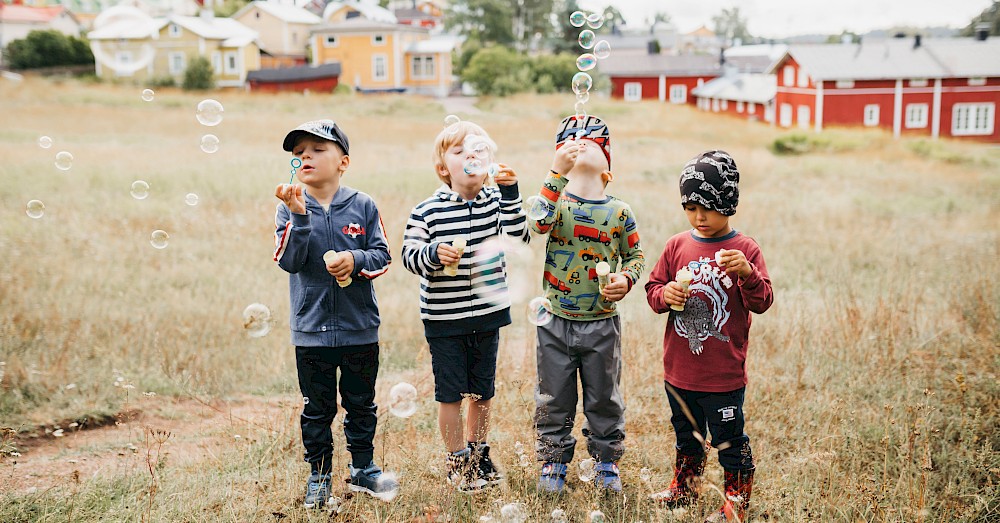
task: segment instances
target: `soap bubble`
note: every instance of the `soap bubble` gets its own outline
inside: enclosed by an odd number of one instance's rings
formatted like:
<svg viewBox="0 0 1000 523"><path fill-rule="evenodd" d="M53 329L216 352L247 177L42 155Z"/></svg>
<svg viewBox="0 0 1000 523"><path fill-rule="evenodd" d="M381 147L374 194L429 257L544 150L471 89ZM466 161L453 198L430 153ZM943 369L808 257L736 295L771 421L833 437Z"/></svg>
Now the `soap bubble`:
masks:
<svg viewBox="0 0 1000 523"><path fill-rule="evenodd" d="M196 206L199 202L199 196L194 193L188 193L185 197L185 203L189 206Z"/></svg>
<svg viewBox="0 0 1000 523"><path fill-rule="evenodd" d="M531 251L525 244L517 239L504 236L497 236L486 240L474 247L467 248L471 255L470 276L476 305L482 304L501 305L511 303L523 303L534 291L534 283ZM496 284L505 280L505 284L498 288Z"/></svg>
<svg viewBox="0 0 1000 523"><path fill-rule="evenodd" d="M643 467L640 471L640 479L645 482L648 482L651 478L652 474L649 468Z"/></svg>
<svg viewBox="0 0 1000 523"><path fill-rule="evenodd" d="M581 71L588 71L594 68L597 64L597 59L595 55L590 53L584 53L579 56L576 61L577 68Z"/></svg>
<svg viewBox="0 0 1000 523"><path fill-rule="evenodd" d="M165 231L161 230L154 230L151 235L150 242L153 247L157 249L163 249L167 247L169 239L169 235Z"/></svg>
<svg viewBox="0 0 1000 523"><path fill-rule="evenodd" d="M593 47L596 35L593 31L588 29L580 32L578 39L578 42L581 47L585 49L589 49Z"/></svg>
<svg viewBox="0 0 1000 523"><path fill-rule="evenodd" d="M475 175L484 174L483 161L476 159L471 159L465 163L463 168L465 173L471 175Z"/></svg>
<svg viewBox="0 0 1000 523"><path fill-rule="evenodd" d="M592 458L587 458L579 464L580 469L579 476L580 480L584 482L591 482L596 476L596 461Z"/></svg>
<svg viewBox="0 0 1000 523"><path fill-rule="evenodd" d="M130 193L132 197L138 200L143 200L149 196L149 191L150 187L148 183L144 181L140 180L136 180L131 184Z"/></svg>
<svg viewBox="0 0 1000 523"><path fill-rule="evenodd" d="M269 309L266 305L259 303L252 303L245 308L243 312L243 324L248 336L255 338L263 337L269 333L271 326L271 313Z"/></svg>
<svg viewBox="0 0 1000 523"><path fill-rule="evenodd" d="M514 450L517 455L521 455L524 454L525 450L524 451L524 446L521 441L516 441L514 446Z"/></svg>
<svg viewBox="0 0 1000 523"><path fill-rule="evenodd" d="M40 219L44 214L45 205L39 200L30 200L27 204L26 209L26 213L28 217L35 219Z"/></svg>
<svg viewBox="0 0 1000 523"><path fill-rule="evenodd" d="M38 140L38 144L41 148L46 149L50 148L52 146L53 142L52 138L48 136L41 136Z"/></svg>
<svg viewBox="0 0 1000 523"><path fill-rule="evenodd" d="M585 120L587 117L587 113L585 109L585 104L582 102L577 102L574 107L575 113L577 120Z"/></svg>
<svg viewBox="0 0 1000 523"><path fill-rule="evenodd" d="M207 134L202 136L200 142L200 146L201 150L207 153L214 153L218 151L219 147L220 141L218 137L212 134Z"/></svg>
<svg viewBox="0 0 1000 523"><path fill-rule="evenodd" d="M496 177L499 173L500 169L499 165L495 163L490 163L486 170L487 174L491 179Z"/></svg>
<svg viewBox="0 0 1000 523"><path fill-rule="evenodd" d="M505 505L500 509L501 516L506 523L522 523L526 521L528 517L527 509L523 503L513 502Z"/></svg>
<svg viewBox="0 0 1000 523"><path fill-rule="evenodd" d="M552 318L552 306L549 300L542 295L531 300L527 307L527 316L528 320L532 325L541 326L548 324Z"/></svg>
<svg viewBox="0 0 1000 523"><path fill-rule="evenodd" d="M399 382L390 389L390 413L398 417L405 418L411 417L417 410L417 389L412 385L405 382Z"/></svg>
<svg viewBox="0 0 1000 523"><path fill-rule="evenodd" d="M592 29L598 29L603 25L604 21L604 16L600 13L592 13L586 17L586 22L588 27Z"/></svg>
<svg viewBox="0 0 1000 523"><path fill-rule="evenodd" d="M606 523L607 520L605 515L599 510L595 510L589 513L588 520L589 523Z"/></svg>
<svg viewBox="0 0 1000 523"><path fill-rule="evenodd" d="M525 468L530 466L532 462L531 458L526 454L520 454L519 457L519 463L518 463L520 467Z"/></svg>
<svg viewBox="0 0 1000 523"><path fill-rule="evenodd" d="M568 519L563 509L559 509L557 508L552 511L551 515L551 519L552 523L567 523Z"/></svg>
<svg viewBox="0 0 1000 523"><path fill-rule="evenodd" d="M444 121L444 125L446 129L448 135L453 135L457 133L459 126L455 125L462 121L459 117L453 114L450 114L445 117Z"/></svg>
<svg viewBox="0 0 1000 523"><path fill-rule="evenodd" d="M147 102L153 101L154 97L155 94L153 90L147 88L142 91L141 95L141 99Z"/></svg>
<svg viewBox="0 0 1000 523"><path fill-rule="evenodd" d="M71 169L74 158L72 154L66 151L62 151L56 154L55 161L55 166L61 170L66 171Z"/></svg>
<svg viewBox="0 0 1000 523"><path fill-rule="evenodd" d="M540 220L548 216L549 210L549 201L538 195L529 196L525 201L525 212L528 219L536 221Z"/></svg>
<svg viewBox="0 0 1000 523"><path fill-rule="evenodd" d="M394 472L384 472L376 478L377 491L380 492L379 497L380 500L386 502L391 502L399 493L398 475ZM389 486L393 487L390 490Z"/></svg>
<svg viewBox="0 0 1000 523"><path fill-rule="evenodd" d="M224 107L221 103L213 99L206 99L198 103L196 113L196 117L199 123L206 126L215 126L220 124L223 118Z"/></svg>
<svg viewBox="0 0 1000 523"><path fill-rule="evenodd" d="M580 11L576 11L571 14L569 19L570 23L573 27L582 27L586 21L587 17L586 14Z"/></svg>
<svg viewBox="0 0 1000 523"><path fill-rule="evenodd" d="M604 59L608 58L611 52L611 47L609 42L605 40L600 40L594 47L593 54L599 59Z"/></svg>
<svg viewBox="0 0 1000 523"><path fill-rule="evenodd" d="M572 88L575 94L579 94L585 92L589 92L593 84L593 79L587 72L578 72L573 76L572 83Z"/></svg>

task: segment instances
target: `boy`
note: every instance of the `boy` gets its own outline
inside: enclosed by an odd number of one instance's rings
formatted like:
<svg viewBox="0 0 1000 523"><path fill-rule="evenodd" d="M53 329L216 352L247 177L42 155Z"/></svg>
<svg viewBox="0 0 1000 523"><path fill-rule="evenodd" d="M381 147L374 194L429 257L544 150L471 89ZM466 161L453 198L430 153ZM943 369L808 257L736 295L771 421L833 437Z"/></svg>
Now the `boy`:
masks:
<svg viewBox="0 0 1000 523"><path fill-rule="evenodd" d="M413 208L405 231L402 254L404 267L420 277L421 317L430 351L435 382L435 399L439 404L439 428L447 450L448 481L460 492L476 492L499 483L503 478L490 457L488 437L500 328L511 323L504 260L484 248L484 256L478 253L488 240L495 243L501 235L528 242L529 236L514 172L501 163L495 177L498 188L484 187L487 172L473 167L473 162L488 164L496 150L496 146L481 126L462 121L449 126L436 137L434 148L435 171L443 184L433 195ZM462 421L462 398L469 399L465 428Z"/></svg>
<svg viewBox="0 0 1000 523"><path fill-rule="evenodd" d="M345 411L344 432L351 457L349 489L389 501L399 489L396 481L385 476L373 460L376 424L375 385L379 364L378 328L380 321L372 280L386 271L391 260L376 204L368 195L340 184L350 163L348 138L332 119L306 122L287 134L282 146L302 162L296 174L301 184L278 185L274 195L282 201L277 205L274 261L289 274L291 342L295 345L298 378L304 404L300 420L306 460L311 468L304 505L321 507L330 497L333 446L331 424L336 414L337 371L340 370L339 389Z"/></svg>
<svg viewBox="0 0 1000 523"><path fill-rule="evenodd" d="M722 508L705 521L744 521L753 484L754 462L748 436L744 432L743 402L747 378L745 368L751 313L761 314L769 308L773 300L771 284L760 248L754 240L733 229L729 223L738 203L739 173L733 158L722 150L704 152L687 163L680 176L681 203L692 228L669 239L645 286L649 305L657 314L671 311L664 339L664 378L676 436L675 476L669 488L650 497L671 506L689 503L698 495L691 482L703 472L706 459L705 434L707 426L725 472L725 501Z"/></svg>
<svg viewBox="0 0 1000 523"><path fill-rule="evenodd" d="M584 412L587 422L582 431L588 442L588 452L597 462L594 483L600 488L620 492L622 487L617 464L624 450L624 406L619 388L621 369L621 327L615 303L623 298L637 281L645 265L633 212L625 202L605 194L606 185L612 179L610 134L607 126L597 117L570 116L562 120L556 136L556 150L551 170L540 192L547 204L549 214L530 225L539 234L549 234L542 285L552 307L553 316L550 321L537 327L537 362L536 425L538 458L544 463L537 486L541 492L560 493L564 489L567 464L572 460L576 441L572 434L577 402L577 373L582 384ZM606 285L600 285L596 270L600 262L609 264L613 271L621 263L620 272L612 272Z"/></svg>

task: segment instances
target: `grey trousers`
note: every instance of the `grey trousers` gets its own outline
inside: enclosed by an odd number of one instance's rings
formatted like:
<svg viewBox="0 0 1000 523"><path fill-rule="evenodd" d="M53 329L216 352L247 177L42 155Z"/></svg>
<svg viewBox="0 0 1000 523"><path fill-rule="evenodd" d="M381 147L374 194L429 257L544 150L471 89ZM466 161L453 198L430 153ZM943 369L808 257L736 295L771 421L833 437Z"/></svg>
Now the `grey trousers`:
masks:
<svg viewBox="0 0 1000 523"><path fill-rule="evenodd" d="M538 382L536 393L536 410L535 419L538 460L545 462L567 463L572 461L576 439L572 434L578 399L577 375L582 386L583 396L583 412L587 420L581 432L588 439L588 453L600 462L615 462L623 455L625 432L624 405L619 388L621 372L621 325L619 316L593 321L573 321L554 316L549 323L537 328L537 345L536 349Z"/></svg>

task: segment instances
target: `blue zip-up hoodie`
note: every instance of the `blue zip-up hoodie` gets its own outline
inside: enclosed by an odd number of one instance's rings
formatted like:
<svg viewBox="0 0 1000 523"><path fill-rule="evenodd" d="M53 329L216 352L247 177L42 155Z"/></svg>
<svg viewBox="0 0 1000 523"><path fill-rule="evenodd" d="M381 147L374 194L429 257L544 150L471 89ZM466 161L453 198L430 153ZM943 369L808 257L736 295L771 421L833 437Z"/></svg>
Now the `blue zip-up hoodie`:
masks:
<svg viewBox="0 0 1000 523"><path fill-rule="evenodd" d="M281 269L289 273L291 342L297 346L322 346L335 347L378 343L379 310L371 280L387 271L391 259L379 212L373 199L367 194L342 185L335 195L327 212L308 192L304 192L307 214L295 214L282 202L277 205L274 259ZM343 289L328 271L322 257L327 250L350 251L354 258L353 282Z"/></svg>

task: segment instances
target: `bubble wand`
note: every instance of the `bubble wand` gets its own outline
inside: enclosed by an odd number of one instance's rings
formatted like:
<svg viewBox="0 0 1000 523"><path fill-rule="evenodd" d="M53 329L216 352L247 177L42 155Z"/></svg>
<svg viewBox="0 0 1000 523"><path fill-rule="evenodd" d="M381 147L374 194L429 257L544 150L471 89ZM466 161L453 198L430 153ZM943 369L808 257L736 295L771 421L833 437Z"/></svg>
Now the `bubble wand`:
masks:
<svg viewBox="0 0 1000 523"><path fill-rule="evenodd" d="M297 172L297 169L301 167L302 163L301 159L297 158L292 158L290 162L292 168L290 172L291 174L290 178L288 183L291 184L293 181Z"/></svg>

